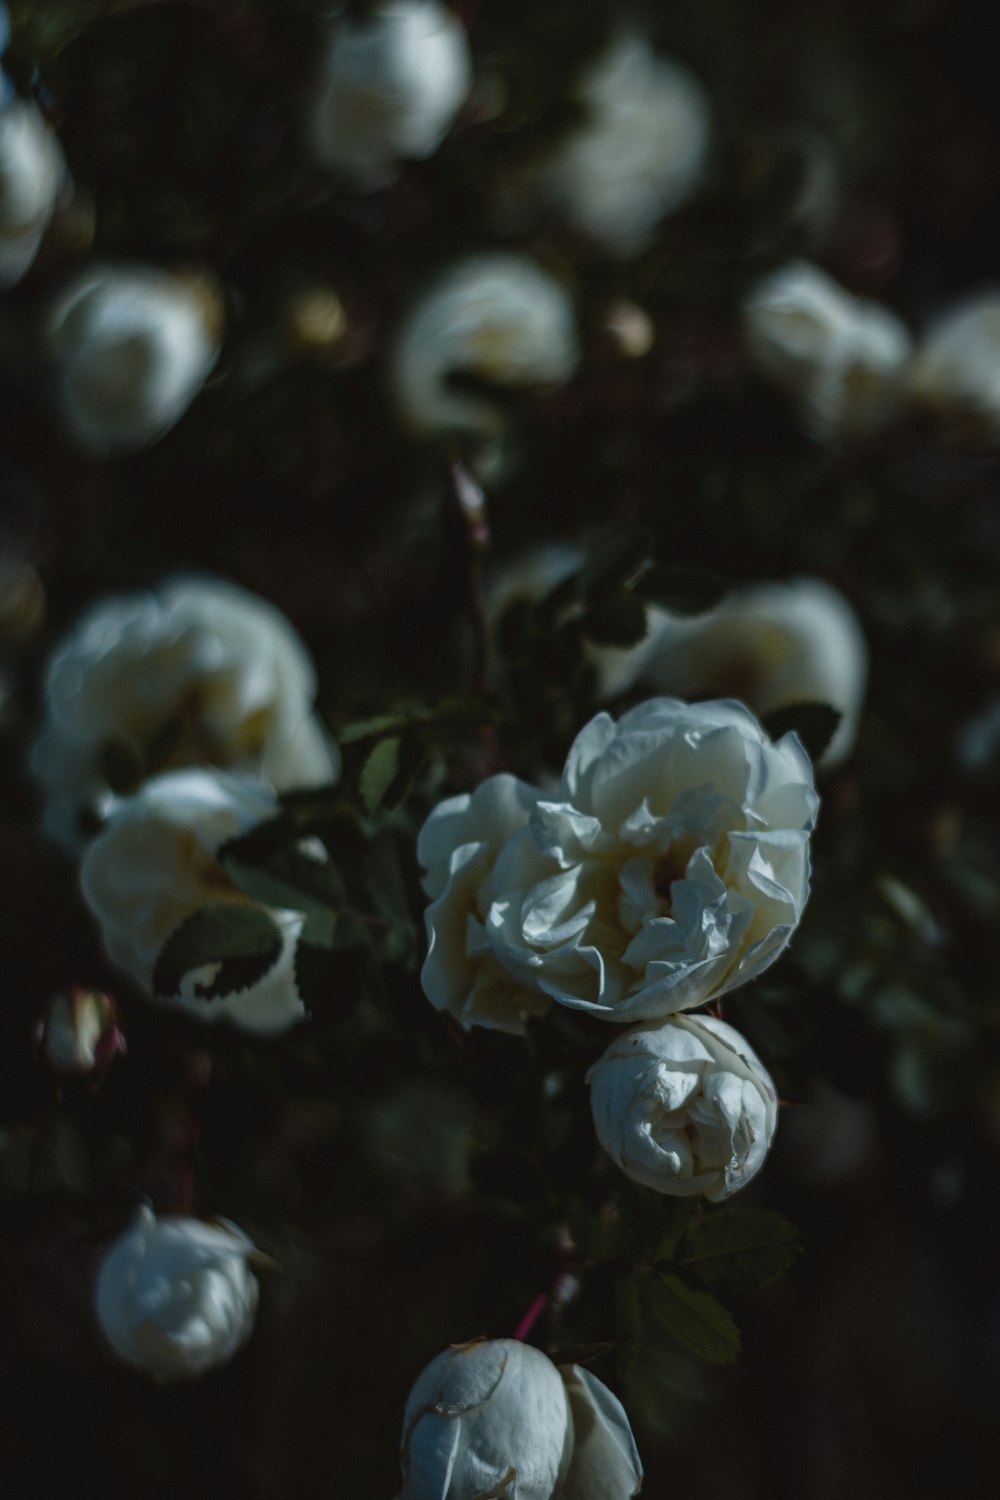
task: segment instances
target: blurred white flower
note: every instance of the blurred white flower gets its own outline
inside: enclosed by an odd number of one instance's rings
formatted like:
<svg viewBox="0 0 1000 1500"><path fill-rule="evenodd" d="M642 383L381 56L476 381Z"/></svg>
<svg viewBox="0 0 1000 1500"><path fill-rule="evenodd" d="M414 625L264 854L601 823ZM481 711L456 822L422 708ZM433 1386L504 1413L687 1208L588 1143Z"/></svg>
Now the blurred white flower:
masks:
<svg viewBox="0 0 1000 1500"><path fill-rule="evenodd" d="M437 149L471 90L471 61L465 28L449 10L432 0L386 0L358 19L342 16L332 21L317 94L311 107L310 134L314 152L319 163L340 173L359 191L374 191L395 181L400 160L427 158Z"/></svg>
<svg viewBox="0 0 1000 1500"><path fill-rule="evenodd" d="M809 837L818 807L811 763L794 733L773 744L744 705L726 700L693 704L658 697L629 710L617 723L602 712L581 731L570 750L557 799L535 801L527 827L507 839L492 868L488 889L480 894L483 929L489 948L509 974L565 1005L617 1022L661 1017L700 1005L756 976L782 953L800 919L809 890Z"/></svg>
<svg viewBox="0 0 1000 1500"><path fill-rule="evenodd" d="M200 391L217 360L221 341L221 302L210 284L142 265L89 266L57 298L48 318L48 340L60 377L60 405L69 430L82 445L96 454L136 450L157 440L178 422Z"/></svg>
<svg viewBox="0 0 1000 1500"><path fill-rule="evenodd" d="M552 1002L531 984L520 984L501 966L491 948L483 924L497 893L492 877L497 857L506 840L525 826L538 795L538 790L507 774L490 777L473 792L448 799L435 808L420 830L417 848L419 861L425 867L424 888L431 900L425 916L429 948L421 975L423 989L435 1007L450 1013L466 1028L476 1025L522 1034L528 1016L544 1014Z"/></svg>
<svg viewBox="0 0 1000 1500"><path fill-rule="evenodd" d="M699 1015L639 1026L618 1037L587 1073L595 1128L602 1146L630 1178L659 1192L677 1196L702 1194L712 1201L728 1198L759 1172L774 1137L778 1116L777 1094L768 1072L740 1033L718 1019Z"/></svg>
<svg viewBox="0 0 1000 1500"><path fill-rule="evenodd" d="M703 86L684 66L656 54L643 37L631 33L620 36L602 52L582 77L576 93L585 118L556 144L514 170L500 183L498 207L502 217L516 224L540 209L583 232L611 253L629 255L641 250L660 219L684 205L703 179L710 141L710 106Z"/></svg>
<svg viewBox="0 0 1000 1500"><path fill-rule="evenodd" d="M911 374L910 388L914 400L960 436L988 443L1000 439L1000 289L992 289L965 299L933 321L918 344Z"/></svg>
<svg viewBox="0 0 1000 1500"><path fill-rule="evenodd" d="M38 1038L43 1054L55 1072L67 1074L89 1074L106 1069L118 1053L125 1050L124 1038L118 1028L115 1003L107 994L76 987L53 996L39 1025Z"/></svg>
<svg viewBox="0 0 1000 1500"><path fill-rule="evenodd" d="M779 708L806 701L828 703L843 716L819 764L828 768L842 761L853 747L867 676L867 649L858 619L846 599L827 584L811 578L793 582L753 585L732 592L715 609L698 617L678 617L657 609L650 610L650 631L641 650L640 678L657 691L687 696L705 692L741 699L760 718Z"/></svg>
<svg viewBox="0 0 1000 1500"><path fill-rule="evenodd" d="M86 820L98 824L120 792L132 792L149 774L186 765L206 764L257 771L281 791L333 780L339 764L313 712L315 669L304 646L285 617L265 600L218 579L179 576L154 592L102 599L88 611L51 656L46 679L46 723L33 751L32 766L45 792L45 829L70 850L84 845Z"/></svg>
<svg viewBox="0 0 1000 1500"><path fill-rule="evenodd" d="M96 1311L101 1330L117 1355L162 1383L190 1379L228 1361L247 1340L253 1329L258 1300L258 1285L246 1262L255 1248L244 1233L224 1219L210 1224L189 1218L157 1218L149 1208L141 1207L132 1225L108 1249L99 1268L96 1285Z"/></svg>
<svg viewBox="0 0 1000 1500"><path fill-rule="evenodd" d="M471 1500L472 1496L509 1495L520 1500L628 1500L639 1492L643 1471L626 1414L617 1398L590 1372L578 1366L557 1367L541 1351L512 1339L498 1339L450 1348L432 1360L415 1382L405 1408L401 1452L404 1486L397 1500Z"/></svg>
<svg viewBox="0 0 1000 1500"><path fill-rule="evenodd" d="M101 833L88 846L80 869L83 895L98 921L109 958L152 995L156 961L173 931L195 912L224 903L253 904L237 890L215 855L223 844L278 813L277 797L269 786L246 774L185 770L153 778L133 797L120 799ZM282 936L281 950L272 968L255 985L206 1000L201 989L215 977L216 965L203 966L184 974L178 994L154 996L203 1021L229 1020L247 1031L271 1034L286 1030L306 1014L294 978L294 949L304 919L301 913L276 909L270 913Z"/></svg>
<svg viewBox="0 0 1000 1500"><path fill-rule="evenodd" d="M762 374L794 400L811 434L824 441L868 436L888 426L902 409L912 348L910 336L900 319L880 305L853 297L822 271L805 261L792 261L757 283L744 302L743 319L750 354Z"/></svg>
<svg viewBox="0 0 1000 1500"><path fill-rule="evenodd" d="M18 282L30 268L61 194L68 184L68 175L59 142L35 104L16 98L0 106L0 292Z"/></svg>
<svg viewBox="0 0 1000 1500"><path fill-rule="evenodd" d="M500 389L565 383L577 368L578 352L573 309L566 291L550 274L522 255L505 252L472 255L451 266L418 297L397 332L391 355L390 375L394 396L404 421L417 432L426 435L464 432L495 439L505 428L502 404L483 394L451 386L448 377L465 375Z"/></svg>
<svg viewBox="0 0 1000 1500"><path fill-rule="evenodd" d="M579 571L587 557L584 548L568 543L553 543L536 546L502 563L488 575L486 583L486 617L491 640L490 663L495 679L498 655L498 629L506 612L519 602L538 603L561 583ZM585 643L583 654L595 673L595 693L599 700L610 699L628 690L634 683L645 658L647 643L641 642L632 648L600 647Z"/></svg>

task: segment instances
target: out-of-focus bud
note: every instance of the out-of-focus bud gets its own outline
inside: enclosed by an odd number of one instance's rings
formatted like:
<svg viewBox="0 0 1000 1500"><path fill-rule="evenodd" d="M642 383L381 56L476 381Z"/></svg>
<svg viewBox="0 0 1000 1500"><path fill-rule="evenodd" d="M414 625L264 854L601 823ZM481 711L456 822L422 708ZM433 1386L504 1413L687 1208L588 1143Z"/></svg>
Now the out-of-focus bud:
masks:
<svg viewBox="0 0 1000 1500"><path fill-rule="evenodd" d="M301 289L291 296L284 312L283 323L284 339L292 354L319 362L325 361L339 352L347 329L347 319L343 304L334 290L322 285L312 285Z"/></svg>
<svg viewBox="0 0 1000 1500"><path fill-rule="evenodd" d="M622 298L610 306L604 319L603 328L623 357L630 359L642 359L651 349L655 341L655 328L649 315L640 305Z"/></svg>
<svg viewBox="0 0 1000 1500"><path fill-rule="evenodd" d="M0 551L0 645L15 645L30 639L44 623L46 608L45 590L34 568L22 558Z"/></svg>
<svg viewBox="0 0 1000 1500"><path fill-rule="evenodd" d="M987 444L1000 438L1000 287L962 301L933 321L918 345L912 369L910 387L914 401L959 438Z"/></svg>
<svg viewBox="0 0 1000 1500"><path fill-rule="evenodd" d="M425 159L437 149L468 94L471 82L471 65L466 31L457 18L435 0L385 0L361 18L338 17L333 23L309 126L313 150L319 164L339 172L357 191L368 192L388 186L397 178L400 161Z"/></svg>
<svg viewBox="0 0 1000 1500"><path fill-rule="evenodd" d="M75 987L56 995L50 1002L43 1020L38 1023L37 1036L42 1054L56 1072L66 1074L101 1074L108 1069L116 1056L126 1050L125 1039L117 1024L117 1011L113 999L105 993Z"/></svg>
<svg viewBox="0 0 1000 1500"><path fill-rule="evenodd" d="M222 326L222 300L212 282L139 265L89 267L62 292L50 314L48 339L61 375L61 405L68 427L82 445L96 453L136 450L157 440L179 421L202 387L218 358Z"/></svg>
<svg viewBox="0 0 1000 1500"><path fill-rule="evenodd" d="M6 103L0 102L0 292L17 283L30 268L68 178L59 142L35 104L14 98Z"/></svg>
<svg viewBox="0 0 1000 1500"><path fill-rule="evenodd" d="M901 321L884 307L853 297L822 271L803 260L787 264L756 285L744 302L743 317L750 355L762 374L794 400L811 434L825 442L869 436L889 425L902 409L911 351L911 338Z"/></svg>
<svg viewBox="0 0 1000 1500"><path fill-rule="evenodd" d="M498 436L506 425L502 401L471 386L503 390L564 383L577 365L578 351L573 308L566 291L556 279L527 257L505 252L472 255L451 266L416 301L398 330L391 356L391 380L395 399L406 424L424 435L470 433L486 439ZM469 378L470 388L460 389L461 377Z"/></svg>
<svg viewBox="0 0 1000 1500"><path fill-rule="evenodd" d="M162 1383L193 1378L229 1360L249 1337L255 1321L259 1287L247 1264L255 1246L236 1226L222 1219L210 1224L187 1218L158 1218L144 1206L129 1229L111 1245L100 1266L96 1286L96 1310L102 1332L118 1356Z"/></svg>

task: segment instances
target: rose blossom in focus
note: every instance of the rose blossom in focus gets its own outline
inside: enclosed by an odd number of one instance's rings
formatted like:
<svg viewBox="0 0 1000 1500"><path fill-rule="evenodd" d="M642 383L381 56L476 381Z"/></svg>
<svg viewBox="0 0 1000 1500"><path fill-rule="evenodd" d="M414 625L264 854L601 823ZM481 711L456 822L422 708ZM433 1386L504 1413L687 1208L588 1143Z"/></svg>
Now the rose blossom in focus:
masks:
<svg viewBox="0 0 1000 1500"><path fill-rule="evenodd" d="M265 600L216 578L180 577L160 585L157 591L102 599L87 612L52 654L46 676L47 719L33 750L32 767L45 792L45 830L67 848L78 849L114 804L116 795L136 790L150 774L187 765L203 764L259 771L280 791L332 781L338 770L337 754L312 711L317 682L311 658L286 618Z"/></svg>
<svg viewBox="0 0 1000 1500"><path fill-rule="evenodd" d="M108 1249L99 1268L96 1286L96 1309L101 1331L118 1356L162 1383L190 1379L228 1361L247 1340L253 1329L258 1300L258 1284L246 1264L255 1247L243 1232L224 1219L210 1224L189 1218L157 1218L149 1208L141 1207L132 1225Z"/></svg>
<svg viewBox="0 0 1000 1500"><path fill-rule="evenodd" d="M586 1369L575 1365L557 1367L540 1350L512 1339L497 1339L451 1347L432 1360L415 1382L405 1408L401 1452L404 1486L396 1500L468 1500L474 1496L509 1494L523 1500L628 1500L640 1490L643 1472L627 1417L615 1395Z"/></svg>
<svg viewBox="0 0 1000 1500"><path fill-rule="evenodd" d="M144 265L107 265L87 267L58 297L49 315L48 340L60 377L60 405L68 428L81 445L96 454L127 452L157 441L178 422L200 391L220 353L222 320L221 301L212 284Z"/></svg>
<svg viewBox="0 0 1000 1500"><path fill-rule="evenodd" d="M170 773L150 780L135 796L120 800L101 833L90 843L81 867L82 893L100 925L109 958L152 995L156 962L170 935L193 913L225 903L253 905L234 886L215 854L224 843L278 813L278 801L271 787L245 774L189 770ZM277 910L269 912L282 940L273 966L255 984L232 993L205 998L201 990L215 977L213 964L184 974L178 994L157 996L205 1022L227 1019L246 1030L269 1035L284 1031L306 1014L294 980L294 947L304 919L300 912Z"/></svg>
<svg viewBox="0 0 1000 1500"><path fill-rule="evenodd" d="M658 220L680 208L696 191L704 175L710 140L710 106L702 85L683 65L656 54L643 37L629 33L614 40L587 69L576 92L585 117L556 143L511 171L499 190L499 213L514 223L546 213L583 232L611 254L633 255L643 248Z"/></svg>
<svg viewBox="0 0 1000 1500"><path fill-rule="evenodd" d="M425 435L469 433L482 438L498 438L507 423L502 405L477 391L461 389L449 383L451 377L468 376L495 388L523 388L564 383L573 373L579 360L574 317L570 299L558 280L526 257L505 251L472 255L447 268L415 301L397 333L391 355L392 390L403 419L415 432Z"/></svg>
<svg viewBox="0 0 1000 1500"><path fill-rule="evenodd" d="M743 303L743 321L750 354L759 371L796 403L811 434L824 442L868 436L888 426L902 411L912 347L909 334L901 321L884 307L853 297L822 271L805 261L791 261L755 285Z"/></svg>
<svg viewBox="0 0 1000 1500"><path fill-rule="evenodd" d="M344 14L332 21L317 94L309 117L312 148L318 163L339 173L358 191L369 192L390 185L399 174L399 161L425 159L437 149L470 91L471 62L465 28L451 12L433 0L386 0L356 19Z"/></svg>
<svg viewBox="0 0 1000 1500"><path fill-rule="evenodd" d="M619 1035L587 1074L595 1127L602 1146L630 1178L657 1191L676 1196L702 1194L713 1202L729 1197L759 1172L774 1137L778 1116L778 1097L769 1073L736 1029L712 1017L700 1015L644 1024Z"/></svg>

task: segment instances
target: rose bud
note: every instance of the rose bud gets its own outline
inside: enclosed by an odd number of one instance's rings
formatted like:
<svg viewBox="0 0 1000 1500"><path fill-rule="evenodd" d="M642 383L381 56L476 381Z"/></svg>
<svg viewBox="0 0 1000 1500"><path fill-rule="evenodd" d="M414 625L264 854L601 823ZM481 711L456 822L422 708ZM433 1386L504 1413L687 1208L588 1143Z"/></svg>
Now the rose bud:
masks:
<svg viewBox="0 0 1000 1500"><path fill-rule="evenodd" d="M150 1208L141 1207L132 1225L109 1248L100 1264L96 1285L96 1311L101 1330L117 1355L162 1383L192 1378L228 1361L249 1337L254 1325L259 1287L247 1264L254 1251L253 1243L234 1225L222 1219L210 1224L184 1217L157 1219Z"/></svg>
<svg viewBox="0 0 1000 1500"><path fill-rule="evenodd" d="M710 1016L675 1016L667 1021L635 1027L618 1037L587 1073L595 1128L602 1146L630 1179L673 1197L701 1194L714 1202L731 1196L760 1170L774 1137L778 1116L778 1096L768 1072L743 1037L732 1027Z"/></svg>
<svg viewBox="0 0 1000 1500"><path fill-rule="evenodd" d="M47 1061L56 1072L68 1074L104 1073L118 1054L126 1050L125 1039L118 1027L115 1003L107 994L77 987L54 996L38 1029L38 1041Z"/></svg>
<svg viewBox="0 0 1000 1500"><path fill-rule="evenodd" d="M497 1339L449 1348L432 1360L418 1378L406 1403L401 1449L404 1486L397 1500L467 1500L473 1496L517 1494L518 1500L626 1500L638 1493L643 1472L626 1414L614 1394L586 1370L576 1366L557 1367L540 1350L512 1339Z"/></svg>
<svg viewBox="0 0 1000 1500"><path fill-rule="evenodd" d="M0 104L0 292L17 283L31 266L64 188L68 185L68 177L59 142L35 104L17 99Z"/></svg>
<svg viewBox="0 0 1000 1500"><path fill-rule="evenodd" d="M995 442L1000 435L1000 290L994 288L963 300L934 319L917 348L911 378L911 392L915 402L957 437L985 444Z"/></svg>

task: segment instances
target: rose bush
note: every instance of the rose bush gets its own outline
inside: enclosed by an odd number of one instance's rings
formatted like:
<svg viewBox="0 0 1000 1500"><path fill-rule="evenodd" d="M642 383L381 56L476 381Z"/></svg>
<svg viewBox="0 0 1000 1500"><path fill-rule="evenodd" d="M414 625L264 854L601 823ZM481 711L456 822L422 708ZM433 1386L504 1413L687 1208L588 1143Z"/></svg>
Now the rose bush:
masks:
<svg viewBox="0 0 1000 1500"><path fill-rule="evenodd" d="M99 922L109 958L152 995L156 963L168 939L187 917L219 904L253 905L234 885L215 856L221 845L276 813L278 805L273 789L245 774L178 771L152 779L137 795L120 801L106 826L87 849L81 868L82 893ZM305 1014L294 979L294 948L304 918L299 912L276 910L270 913L282 937L274 964L258 982L229 994L205 998L201 990L214 976L214 964L193 969L183 976L178 993L158 996L206 1022L226 1018L248 1031L275 1033L285 1030Z"/></svg>
<svg viewBox="0 0 1000 1500"><path fill-rule="evenodd" d="M818 807L811 764L794 733L773 744L744 705L724 700L694 704L661 697L636 706L616 723L602 712L581 731L570 751L557 798L548 799L519 787L515 799L520 830L499 819L469 850L473 800L456 799L431 813L421 834L420 856L434 863L427 890L436 899L427 916L436 975L447 970L450 990L435 982L428 991L435 1003L475 1021L474 987L485 960L498 1009L500 972L560 1003L619 1023L654 1018L695 1007L761 973L785 948L802 914L809 888L809 837ZM486 783L477 790L477 810L502 792ZM511 1014L524 1017L524 1001L510 1002ZM475 873L465 867L478 855Z"/></svg>
<svg viewBox="0 0 1000 1500"><path fill-rule="evenodd" d="M76 849L112 807L117 793L134 791L150 774L187 765L206 764L261 772L280 790L332 781L337 771L336 754L311 711L316 688L314 667L305 647L283 615L264 600L219 579L179 577L162 584L156 592L108 598L91 607L53 654L46 675L46 722L33 751L32 765L45 794L44 820L48 832L67 848Z"/></svg>
<svg viewBox="0 0 1000 1500"><path fill-rule="evenodd" d="M397 1500L469 1500L470 1496L511 1494L521 1500L625 1500L638 1493L643 1471L626 1414L613 1393L585 1369L577 1366L556 1367L541 1351L512 1339L498 1339L449 1348L432 1360L415 1382L405 1408L401 1452L404 1486Z"/></svg>
<svg viewBox="0 0 1000 1500"><path fill-rule="evenodd" d="M129 1228L110 1246L101 1263L96 1281L96 1309L101 1331L118 1356L163 1383L192 1378L229 1360L252 1333L258 1301L258 1285L246 1262L255 1246L236 1226L222 1219L210 1225L191 1218L157 1218L148 1207L142 1207Z"/></svg>
<svg viewBox="0 0 1000 1500"><path fill-rule="evenodd" d="M587 1073L595 1128L602 1146L630 1178L659 1192L677 1196L702 1194L713 1202L731 1196L760 1170L773 1139L778 1119L777 1093L768 1072L740 1033L717 1018L699 1015L639 1026L619 1035Z"/></svg>

